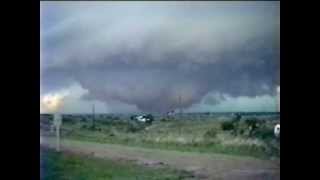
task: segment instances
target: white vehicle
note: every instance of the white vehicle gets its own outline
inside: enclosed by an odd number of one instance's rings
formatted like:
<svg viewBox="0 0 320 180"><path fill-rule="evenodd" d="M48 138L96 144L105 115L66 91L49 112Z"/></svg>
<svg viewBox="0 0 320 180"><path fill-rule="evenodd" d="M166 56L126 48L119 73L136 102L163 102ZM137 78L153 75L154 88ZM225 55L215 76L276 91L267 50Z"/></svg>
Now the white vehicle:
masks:
<svg viewBox="0 0 320 180"><path fill-rule="evenodd" d="M135 116L134 119L140 122L147 123L152 123L153 119L154 118L150 115L138 115L140 116Z"/></svg>
<svg viewBox="0 0 320 180"><path fill-rule="evenodd" d="M143 116L137 116L136 119L141 122L146 122L147 120L148 119Z"/></svg>
<svg viewBox="0 0 320 180"><path fill-rule="evenodd" d="M173 110L168 112L167 111L167 116L173 116L175 113L175 111Z"/></svg>
<svg viewBox="0 0 320 180"><path fill-rule="evenodd" d="M276 137L280 137L280 124L277 124L274 128L274 133Z"/></svg>

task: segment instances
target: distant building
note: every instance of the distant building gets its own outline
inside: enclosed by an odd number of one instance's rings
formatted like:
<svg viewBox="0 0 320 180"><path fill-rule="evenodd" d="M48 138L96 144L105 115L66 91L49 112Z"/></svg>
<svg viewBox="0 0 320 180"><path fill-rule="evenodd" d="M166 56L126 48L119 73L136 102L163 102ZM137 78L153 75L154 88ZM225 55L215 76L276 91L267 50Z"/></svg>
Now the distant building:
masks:
<svg viewBox="0 0 320 180"><path fill-rule="evenodd" d="M173 110L168 112L167 111L167 116L173 116L175 113L175 111Z"/></svg>
<svg viewBox="0 0 320 180"><path fill-rule="evenodd" d="M135 116L134 119L140 122L147 123L152 123L153 119L154 120L152 115L138 115L140 116Z"/></svg>

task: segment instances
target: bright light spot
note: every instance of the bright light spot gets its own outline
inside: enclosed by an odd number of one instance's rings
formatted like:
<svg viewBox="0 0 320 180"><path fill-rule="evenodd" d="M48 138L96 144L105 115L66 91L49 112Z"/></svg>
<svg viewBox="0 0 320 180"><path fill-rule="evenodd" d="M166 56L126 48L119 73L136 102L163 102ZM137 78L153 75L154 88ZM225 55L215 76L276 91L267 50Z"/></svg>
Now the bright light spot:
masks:
<svg viewBox="0 0 320 180"><path fill-rule="evenodd" d="M40 98L40 111L45 112L51 112L51 113L59 111L62 107L63 106L63 102L65 95L59 94L48 94L41 97Z"/></svg>

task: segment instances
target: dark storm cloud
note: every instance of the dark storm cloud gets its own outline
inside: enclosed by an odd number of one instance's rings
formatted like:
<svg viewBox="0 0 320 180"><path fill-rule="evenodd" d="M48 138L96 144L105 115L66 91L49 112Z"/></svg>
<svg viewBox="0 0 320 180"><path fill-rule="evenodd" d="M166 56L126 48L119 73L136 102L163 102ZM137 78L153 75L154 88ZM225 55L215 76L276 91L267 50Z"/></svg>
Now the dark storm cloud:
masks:
<svg viewBox="0 0 320 180"><path fill-rule="evenodd" d="M135 106L144 111L153 111L162 112L181 107L186 108L201 101L209 92L227 94L234 97L245 96L255 96L275 93L275 88L279 82L279 32L280 28L279 11L279 3L251 2L230 2L226 3L210 2L194 3L181 2L182 5L161 3L157 4L147 3L137 3L133 5L113 5L109 2L102 5L79 3L48 3L42 3L42 21L49 19L53 22L42 25L41 33L42 55L42 84L49 91L76 81L89 92L83 98L107 102L116 101ZM218 103L224 99L211 97L210 103ZM49 6L51 14L45 13ZM63 19L61 14L66 15Z"/></svg>

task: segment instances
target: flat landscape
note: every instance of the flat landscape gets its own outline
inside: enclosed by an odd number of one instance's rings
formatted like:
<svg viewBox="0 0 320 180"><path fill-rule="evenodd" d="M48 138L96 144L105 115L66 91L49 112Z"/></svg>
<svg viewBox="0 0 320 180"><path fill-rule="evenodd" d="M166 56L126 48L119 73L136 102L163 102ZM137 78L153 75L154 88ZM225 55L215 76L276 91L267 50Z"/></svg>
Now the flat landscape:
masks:
<svg viewBox="0 0 320 180"><path fill-rule="evenodd" d="M87 1L75 2L40 2L40 118L41 180L276 180L280 179L280 1L235 1L221 2L217 1L145 2L101 2Z"/></svg>
<svg viewBox="0 0 320 180"><path fill-rule="evenodd" d="M220 179L242 179L251 180L280 179L280 144L274 136L272 126L277 121L271 120L265 121L253 118L244 118L238 121L232 118L221 120L204 120L198 121L187 120L159 119L148 125L131 120L113 119L97 120L92 128L92 121L78 121L66 116L62 130L61 153L54 153L56 143L54 135L44 124L50 124L50 121L43 121L42 126L41 146L43 150L43 164L58 163L57 158L69 162L68 158L78 159L78 163L73 170L64 170L73 167L64 161L59 168L49 169L49 173L43 172L43 180L52 179L77 179L77 173L71 174L69 173L80 171L82 166L88 166L88 162L95 162L88 168L84 168L87 175L96 176L92 179L205 179L209 180ZM254 124L254 131L246 132L247 124ZM109 166L115 167L119 166L119 169L108 172ZM96 161L103 164L95 168ZM131 177L122 177L123 173ZM234 129L230 128L232 123Z"/></svg>
<svg viewBox="0 0 320 180"><path fill-rule="evenodd" d="M202 179L258 179L279 179L280 171L280 166L277 161L260 160L255 158L234 156L218 154L209 154L190 152L183 152L168 150L158 150L143 148L131 147L120 145L103 144L70 140L64 140L62 143L62 152L71 152L82 155L95 157L105 159L114 160L116 163L125 161L130 162L134 162L138 165L144 166L147 168L164 168L168 167L188 172L185 178ZM44 146L54 148L55 144L54 139L44 139ZM183 178L177 173L178 177ZM157 179L161 179L161 177L157 177ZM173 179L177 177L173 176L172 177ZM169 179L167 177L163 179Z"/></svg>

